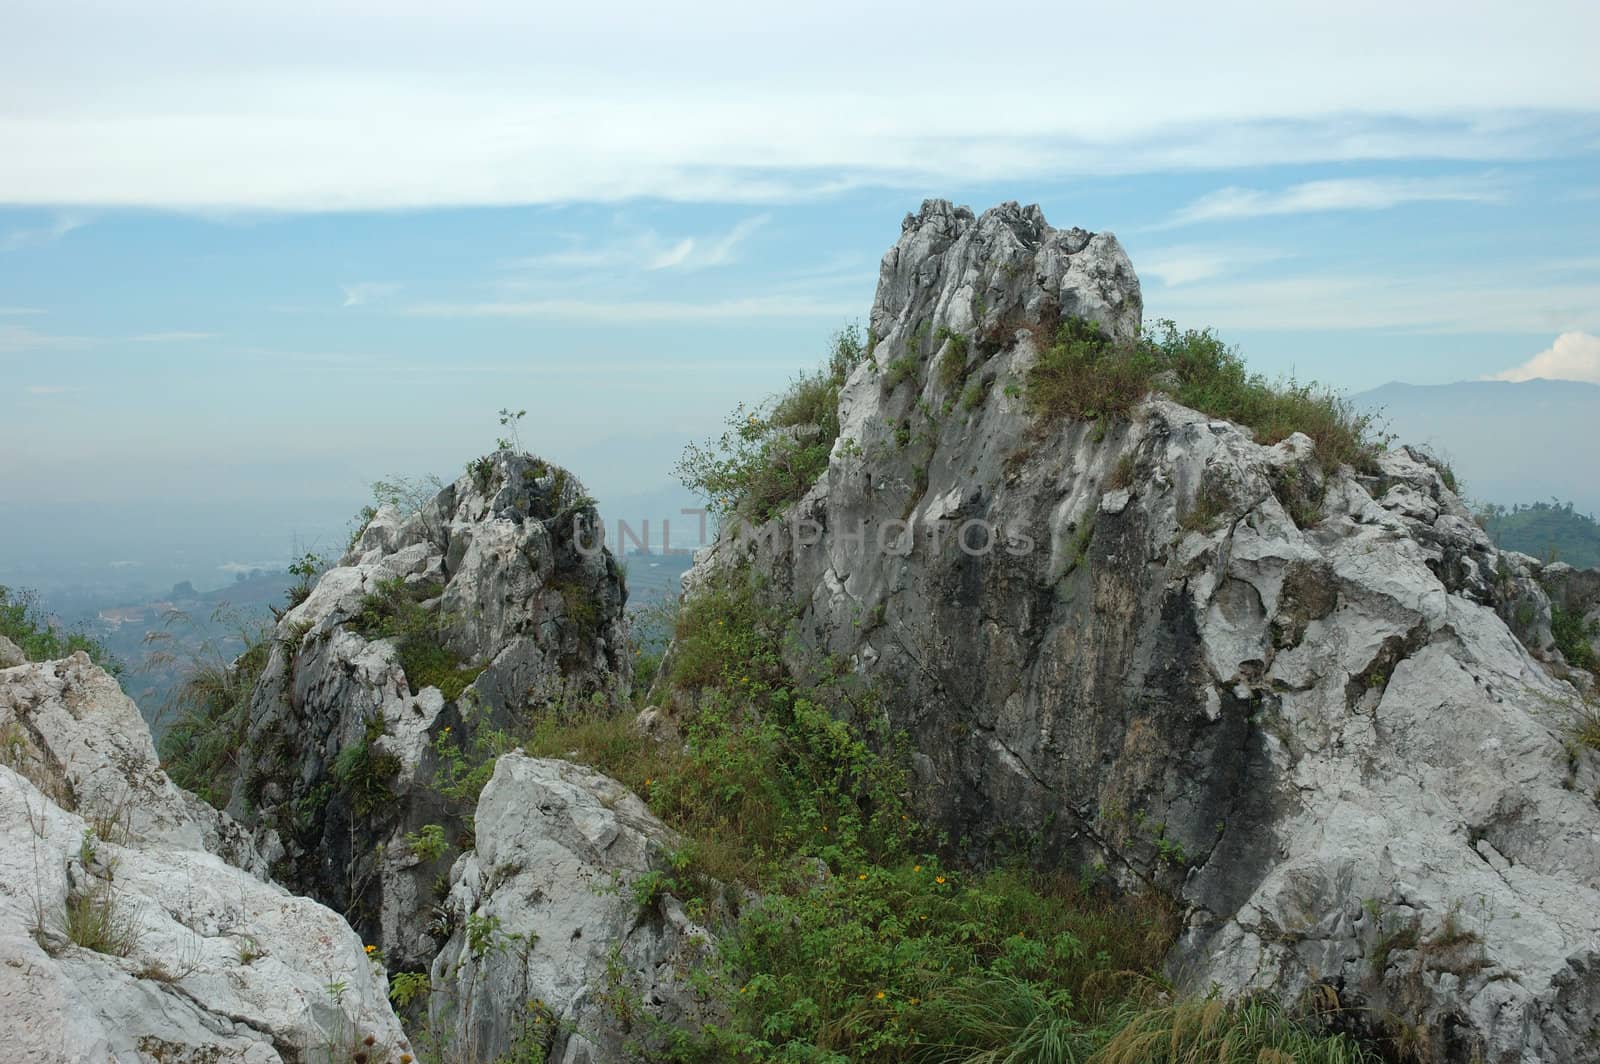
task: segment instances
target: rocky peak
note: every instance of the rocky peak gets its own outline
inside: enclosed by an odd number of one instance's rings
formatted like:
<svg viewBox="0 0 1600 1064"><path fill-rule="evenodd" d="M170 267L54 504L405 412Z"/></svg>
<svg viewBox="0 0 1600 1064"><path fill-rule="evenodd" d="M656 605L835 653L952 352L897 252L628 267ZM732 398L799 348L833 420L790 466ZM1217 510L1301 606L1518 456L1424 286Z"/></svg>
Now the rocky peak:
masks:
<svg viewBox="0 0 1600 1064"><path fill-rule="evenodd" d="M688 587L723 569L749 567L796 611L797 652L831 655L881 692L891 725L908 736L924 811L971 861L1022 851L1038 862L1096 869L1132 888L1168 890L1187 907L1188 927L1169 963L1185 985L1295 996L1321 983L1370 1016L1391 1015L1421 1032L1435 1058L1503 1062L1582 1058L1600 1036L1600 771L1594 752L1568 745L1579 693L1550 669L1549 602L1524 559L1497 551L1425 453L1401 448L1355 468L1328 459L1306 433L1261 442L1251 430L1151 393L1125 416L1040 418L1027 402L1029 373L1065 318L1084 319L1119 341L1139 330L1139 282L1113 236L1049 228L1037 209L1007 204L981 214L930 200L884 258L871 318L874 348L840 391L840 437L816 486L756 536L728 534L700 559Z"/></svg>
<svg viewBox="0 0 1600 1064"><path fill-rule="evenodd" d="M1116 338L1131 338L1139 330L1142 306L1138 280L1128 259L1114 235L1075 228L1060 230L1048 226L1039 207L1005 203L975 217L969 209L941 200L927 200L917 215L906 216L899 241L882 259L878 291L869 320L874 336L898 352L922 331L967 334L982 344L1008 341L1018 329L1053 329L1069 316L1091 321Z"/></svg>
<svg viewBox="0 0 1600 1064"><path fill-rule="evenodd" d="M609 552L598 547L594 503L571 473L530 455L501 451L470 463L466 473L409 516L391 507L379 508L345 554L278 623L270 656L252 694L248 740L230 808L258 828L282 881L344 912L398 967L425 968L436 948L427 930L439 883L459 847L476 793L471 777L497 753L497 738L537 710L628 694L629 671L622 573Z"/></svg>

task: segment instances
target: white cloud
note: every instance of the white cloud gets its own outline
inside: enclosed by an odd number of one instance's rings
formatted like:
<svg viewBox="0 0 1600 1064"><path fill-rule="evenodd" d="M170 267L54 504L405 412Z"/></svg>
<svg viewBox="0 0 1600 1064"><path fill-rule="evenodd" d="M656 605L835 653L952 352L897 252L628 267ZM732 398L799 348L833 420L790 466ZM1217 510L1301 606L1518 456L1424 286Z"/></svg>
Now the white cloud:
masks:
<svg viewBox="0 0 1600 1064"><path fill-rule="evenodd" d="M1275 192L1229 186L1202 197L1180 210L1159 229L1205 222L1230 221L1266 216L1349 210L1381 210L1416 202L1499 202L1505 198L1504 182L1491 175L1443 178L1386 178L1330 179L1303 183Z"/></svg>
<svg viewBox="0 0 1600 1064"><path fill-rule="evenodd" d="M1312 274L1186 285L1146 296L1145 320L1167 317L1185 324L1214 326L1223 329L1307 330L1380 329L1428 333L1600 331L1600 282L1507 283L1505 277L1492 274L1448 274L1440 272L1424 275L1364 274Z"/></svg>
<svg viewBox="0 0 1600 1064"><path fill-rule="evenodd" d="M58 385L31 385L26 388L27 393L33 395L51 395L64 394L77 390L66 386Z"/></svg>
<svg viewBox="0 0 1600 1064"><path fill-rule="evenodd" d="M0 306L0 317L11 316L27 316L40 315L44 313L43 309L24 307Z"/></svg>
<svg viewBox="0 0 1600 1064"><path fill-rule="evenodd" d="M501 265L510 271L544 273L590 269L612 271L628 269L650 271L692 270L728 265L739 260L741 248L752 235L770 221L770 215L760 214L741 220L724 232L697 236L668 237L652 228L629 229L623 222L621 234L598 240L575 237L569 238L569 246L559 250L511 260Z"/></svg>
<svg viewBox="0 0 1600 1064"><path fill-rule="evenodd" d="M77 349L89 346L96 341L86 337L47 334L19 326L9 325L0 325L0 354L40 351Z"/></svg>
<svg viewBox="0 0 1600 1064"><path fill-rule="evenodd" d="M832 320L859 314L861 307L854 303L835 303L801 297L763 296L701 303L647 300L610 302L571 299L423 304L408 308L407 313L418 316L441 317L537 318L583 321L637 322L702 322L782 318L818 318Z"/></svg>
<svg viewBox="0 0 1600 1064"><path fill-rule="evenodd" d="M341 306L346 308L366 305L386 299L399 292L403 286L397 283L387 282L358 282L353 284L339 285L345 296Z"/></svg>
<svg viewBox="0 0 1600 1064"><path fill-rule="evenodd" d="M274 561L254 562L249 563L230 561L217 566L217 570L231 574L247 574L257 571L277 572L286 569L289 563L285 560L272 560Z"/></svg>
<svg viewBox="0 0 1600 1064"><path fill-rule="evenodd" d="M1140 254L1137 271L1141 278L1153 277L1166 287L1174 287L1211 279L1285 257L1284 253L1262 249L1231 248L1208 245L1182 245L1144 251Z"/></svg>
<svg viewBox="0 0 1600 1064"><path fill-rule="evenodd" d="M0 252L11 252L30 247L44 246L53 243L71 232L88 224L88 218L78 214L65 213L58 215L48 226L12 229L0 237Z"/></svg>
<svg viewBox="0 0 1600 1064"><path fill-rule="evenodd" d="M697 242L693 237L681 242L668 257L653 265L652 269L688 267L693 268L727 265L737 260L739 248L750 236L770 220L770 216L763 214L742 220L721 236Z"/></svg>
<svg viewBox="0 0 1600 1064"><path fill-rule="evenodd" d="M175 330L142 334L131 336L129 340L136 343L170 343L193 342L219 338L220 334L211 332L189 331Z"/></svg>
<svg viewBox="0 0 1600 1064"><path fill-rule="evenodd" d="M1523 381L1542 378L1600 383L1600 336L1574 331L1560 334L1550 347L1536 354L1525 363L1494 375L1490 379L1508 381Z"/></svg>
<svg viewBox="0 0 1600 1064"><path fill-rule="evenodd" d="M415 0L398 0L377 20L366 2L287 0L250 11L156 0L132 9L24 0L0 49L0 157L28 160L0 170L0 202L27 205L134 205L200 209L327 210L664 198L769 203L867 184L922 189L1054 176L1341 160L1523 158L1591 144L1600 112L1600 80L1592 76L1591 42L1600 37L1600 6L1581 0L1552 3L1540 11L1540 34L1507 34L1499 14L1440 0L1382 6L1289 5L1265 19L1246 0L1153 4L1141 17L1162 30L1129 47L1076 47L1070 63L1030 63L1021 93L1015 50L972 48L970 34L934 34L914 49L882 49L904 35L909 8L828 0L785 10L721 0L667 8L637 0L561 7L481 0L442 13ZM1127 16L1117 8L1003 2L984 11L994 25L1023 25L1034 40L1126 41ZM927 0L915 17L930 25L964 25L971 11L953 0Z"/></svg>

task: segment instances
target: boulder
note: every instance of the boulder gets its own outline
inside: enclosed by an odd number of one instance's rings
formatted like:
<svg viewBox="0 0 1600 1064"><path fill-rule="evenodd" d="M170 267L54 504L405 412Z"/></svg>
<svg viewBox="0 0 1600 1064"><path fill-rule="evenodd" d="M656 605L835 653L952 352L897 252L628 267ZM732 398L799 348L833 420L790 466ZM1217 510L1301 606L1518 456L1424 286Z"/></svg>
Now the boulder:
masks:
<svg viewBox="0 0 1600 1064"><path fill-rule="evenodd" d="M559 1064L591 1064L651 1058L662 1026L703 1019L709 1004L689 980L715 947L711 937L659 883L677 839L626 787L595 771L559 760L533 759L518 752L501 757L477 804L475 849L456 861L444 913L452 929L431 970L435 991L430 1000L430 1019L452 1045L466 1047L481 1060L517 1049Z"/></svg>
<svg viewBox="0 0 1600 1064"><path fill-rule="evenodd" d="M116 682L80 652L67 659L8 669L0 679L0 951L0 1001L12 1017L6 1039L8 1059L35 1061L297 1062L315 1059L398 1061L411 1049L387 1001L386 976L342 917L308 899L296 897L255 874L263 863L233 821L176 788L161 770L147 728Z"/></svg>
<svg viewBox="0 0 1600 1064"><path fill-rule="evenodd" d="M20 647L8 638L0 635L0 669L6 669L25 664L27 659Z"/></svg>

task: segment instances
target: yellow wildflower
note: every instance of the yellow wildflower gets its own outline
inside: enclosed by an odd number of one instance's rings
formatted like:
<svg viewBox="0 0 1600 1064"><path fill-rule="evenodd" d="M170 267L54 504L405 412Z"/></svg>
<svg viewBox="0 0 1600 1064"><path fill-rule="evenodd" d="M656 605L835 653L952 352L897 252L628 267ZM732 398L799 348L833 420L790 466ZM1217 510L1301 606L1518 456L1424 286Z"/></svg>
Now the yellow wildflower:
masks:
<svg viewBox="0 0 1600 1064"><path fill-rule="evenodd" d="M880 990L875 995L876 1000L883 1000L886 995L884 991Z"/></svg>
<svg viewBox="0 0 1600 1064"><path fill-rule="evenodd" d="M936 883L942 885L947 881L944 876L940 875L935 877Z"/></svg>
<svg viewBox="0 0 1600 1064"><path fill-rule="evenodd" d="M863 874L858 874L858 880L864 881L868 878L866 874L862 873Z"/></svg>

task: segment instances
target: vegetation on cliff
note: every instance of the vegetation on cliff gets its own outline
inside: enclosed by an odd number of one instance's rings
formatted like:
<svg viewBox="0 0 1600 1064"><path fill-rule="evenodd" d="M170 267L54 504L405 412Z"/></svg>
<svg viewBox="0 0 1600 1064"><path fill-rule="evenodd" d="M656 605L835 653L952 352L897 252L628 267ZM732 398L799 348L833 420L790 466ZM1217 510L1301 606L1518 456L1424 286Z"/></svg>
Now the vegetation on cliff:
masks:
<svg viewBox="0 0 1600 1064"><path fill-rule="evenodd" d="M177 785L190 791L217 808L226 807L235 780L244 769L239 760L246 744L252 691L269 660L271 649L271 627L239 624L236 634L246 649L234 660L226 660L212 643L202 645L163 711L171 715L171 724L161 737L158 747L164 769Z"/></svg>
<svg viewBox="0 0 1600 1064"><path fill-rule="evenodd" d="M688 899L693 916L731 919L716 965L697 975L702 992L720 1001L728 1019L693 1030L661 1031L678 1062L1016 1061L1142 1060L1162 1030L1174 1060L1234 1045L1252 1061L1269 1049L1306 1064L1370 1059L1354 1041L1312 1035L1301 1021L1267 1005L1174 1004L1160 965L1176 931L1175 910L1162 895L1118 896L1095 873L1038 872L1022 864L984 869L953 865L940 856L944 843L917 822L903 738L885 732L876 696L833 661L817 660L797 673L785 664L786 615L765 604L765 589L748 574L733 574L689 597L677 618L676 639L654 696L671 705L682 743L646 739L624 715L539 721L526 745L536 755L578 758L626 783L687 840L669 868L637 890L642 905L667 891ZM760 902L745 901L740 886L760 892ZM637 1016L637 1003L617 1002L618 1008Z"/></svg>
<svg viewBox="0 0 1600 1064"><path fill-rule="evenodd" d="M1315 384L1289 380L1274 382L1248 369L1241 357L1210 330L1181 330L1170 320L1162 321L1131 342L1117 343L1089 322L1069 318L1045 347L1028 376L1026 394L1030 406L1038 416L1089 419L1124 416L1152 390L1164 392L1186 407L1251 428L1260 443L1271 445L1299 431L1314 440L1319 461L1330 471L1345 463L1362 469L1371 467L1379 449L1372 415L1358 412L1338 393Z"/></svg>
<svg viewBox="0 0 1600 1064"><path fill-rule="evenodd" d="M765 522L805 494L823 473L840 430L837 410L839 393L851 370L869 354L858 328L852 325L835 333L826 363L814 373L800 373L785 393L754 408L740 405L727 418L727 429L718 439L688 446L677 467L684 484L705 497L711 510L725 516L737 515L753 523Z"/></svg>
<svg viewBox="0 0 1600 1064"><path fill-rule="evenodd" d="M79 630L66 630L53 623L40 604L37 594L28 590L16 590L0 584L0 635L16 644L28 661L45 661L63 658L81 650L88 654L91 660L114 675L121 674L123 666L99 641Z"/></svg>

